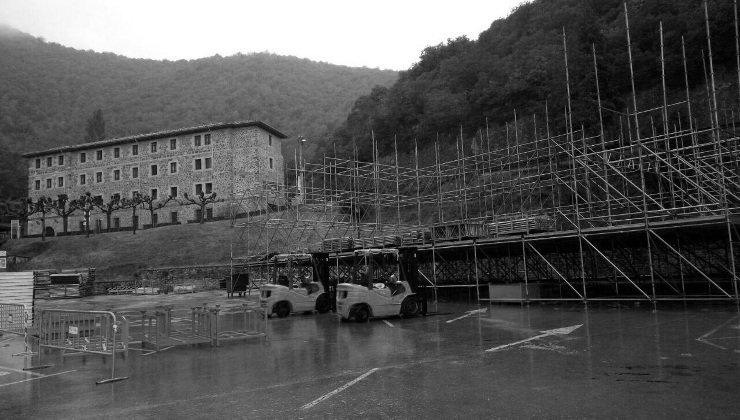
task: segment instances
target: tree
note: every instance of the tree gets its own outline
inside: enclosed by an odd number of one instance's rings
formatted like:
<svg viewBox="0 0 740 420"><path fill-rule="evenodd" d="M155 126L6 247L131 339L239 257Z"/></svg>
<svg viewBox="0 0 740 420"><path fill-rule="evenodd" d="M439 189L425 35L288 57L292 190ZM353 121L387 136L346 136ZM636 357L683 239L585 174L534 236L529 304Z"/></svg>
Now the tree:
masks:
<svg viewBox="0 0 740 420"><path fill-rule="evenodd" d="M205 220L206 206L209 204L217 202L222 200L216 198L216 193L214 192L206 195L202 190L201 192L197 193L195 198L190 198L186 192L184 195L184 201L180 204L187 205L195 205L199 207L200 211L200 219L199 223L203 224Z"/></svg>
<svg viewBox="0 0 740 420"><path fill-rule="evenodd" d="M169 201L173 200L173 196L169 196L164 200L156 200L151 197L152 196L144 195L141 198L142 207L150 212L150 219L152 222L152 227L156 227L156 221L154 217L156 211L166 206Z"/></svg>
<svg viewBox="0 0 740 420"><path fill-rule="evenodd" d="M67 194L59 194L57 198L53 203L53 211L57 214L62 217L63 223L63 232L66 234L68 231L68 217L73 213L79 209L79 202L75 200L70 201Z"/></svg>
<svg viewBox="0 0 740 420"><path fill-rule="evenodd" d="M33 211L28 214L41 213L42 233L42 241L45 241L46 233L46 228L45 224L46 214L50 212L53 208L53 204L50 197L40 196L36 202L29 201L33 207Z"/></svg>
<svg viewBox="0 0 740 420"><path fill-rule="evenodd" d="M94 202L94 204L101 212L105 213L106 217L106 231L110 233L111 225L111 217L113 212L123 208L122 205L122 201L119 194L115 194L110 197L109 201L105 202L101 199Z"/></svg>
<svg viewBox="0 0 740 420"><path fill-rule="evenodd" d="M132 231L135 236L138 223L136 212L136 210L142 202L142 196L136 191L131 199L123 198L121 201L121 208L123 209L132 208Z"/></svg>
<svg viewBox="0 0 740 420"><path fill-rule="evenodd" d="M85 142L92 142L102 140L105 138L105 123L102 110L98 108L93 114L91 118L87 120Z"/></svg>
<svg viewBox="0 0 740 420"><path fill-rule="evenodd" d="M90 215L94 207L101 205L102 199L98 197L93 197L90 192L85 192L78 200L77 204L84 214L85 222L86 237L89 237L90 229Z"/></svg>

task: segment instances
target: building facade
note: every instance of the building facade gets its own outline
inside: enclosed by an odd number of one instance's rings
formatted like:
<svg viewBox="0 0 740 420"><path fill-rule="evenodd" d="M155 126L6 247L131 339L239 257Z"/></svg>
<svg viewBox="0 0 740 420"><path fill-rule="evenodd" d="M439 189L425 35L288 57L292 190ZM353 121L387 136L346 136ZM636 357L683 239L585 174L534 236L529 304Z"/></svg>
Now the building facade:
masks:
<svg viewBox="0 0 740 420"><path fill-rule="evenodd" d="M110 202L112 197L131 198L137 193L160 202L172 196L172 200L152 215L140 206L134 218L132 209L115 210L111 215L111 228L116 230L149 225L181 223L199 219L199 206L181 204L186 192L191 199L201 192L207 194L216 193L218 197L226 200L207 205L206 216L210 218L229 217L229 196L265 182L283 184L284 176L281 143L288 136L259 120L230 123L221 123L107 140L28 153L23 155L28 161L29 197L35 202L43 196L56 201L59 195L66 194L70 201L88 193L101 198L104 203ZM45 217L46 233L52 235L63 232L63 219L55 213L47 213ZM68 232L85 231L84 213L78 210L68 217ZM95 209L90 216L91 230L107 230L107 214ZM40 235L42 230L41 215L37 213L29 216L27 235Z"/></svg>

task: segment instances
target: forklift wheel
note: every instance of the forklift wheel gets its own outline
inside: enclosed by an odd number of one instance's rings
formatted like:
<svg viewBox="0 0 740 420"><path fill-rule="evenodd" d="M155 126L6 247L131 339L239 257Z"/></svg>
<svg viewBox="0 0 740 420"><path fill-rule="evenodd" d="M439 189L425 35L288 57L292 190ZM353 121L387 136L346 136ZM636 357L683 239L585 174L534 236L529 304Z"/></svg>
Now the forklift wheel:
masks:
<svg viewBox="0 0 740 420"><path fill-rule="evenodd" d="M316 303L316 308L317 312L321 313L321 314L329 312L330 308L330 303L328 294L325 293L318 296Z"/></svg>
<svg viewBox="0 0 740 420"><path fill-rule="evenodd" d="M365 306L361 306L357 308L356 308L354 312L354 318L356 322L367 322L369 318L369 314L368 310Z"/></svg>
<svg viewBox="0 0 740 420"><path fill-rule="evenodd" d="M283 318L288 316L290 313L290 308L288 303L286 302L279 302L276 308L276 313L279 318Z"/></svg>
<svg viewBox="0 0 740 420"><path fill-rule="evenodd" d="M415 316L419 314L420 310L420 305L417 299L413 297L407 297L403 302L401 307L401 311L404 316Z"/></svg>

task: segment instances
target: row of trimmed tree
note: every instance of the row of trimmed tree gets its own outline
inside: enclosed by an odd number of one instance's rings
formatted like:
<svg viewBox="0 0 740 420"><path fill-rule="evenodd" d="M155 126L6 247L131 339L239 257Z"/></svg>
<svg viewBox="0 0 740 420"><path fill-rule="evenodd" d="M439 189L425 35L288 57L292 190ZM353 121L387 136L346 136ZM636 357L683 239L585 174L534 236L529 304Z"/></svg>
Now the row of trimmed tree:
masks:
<svg viewBox="0 0 740 420"><path fill-rule="evenodd" d="M76 212L82 212L85 220L86 237L90 235L90 214L96 210L106 215L106 231L110 233L112 214L119 210L132 209L132 220L136 219L137 209L149 212L152 222L152 227L156 227L155 212L163 208L169 203L173 201L183 205L194 205L200 208L200 224L205 223L206 207L210 204L221 201L215 192L208 194L201 192L192 197L185 193L183 199L179 200L171 196L161 199L156 199L148 195L143 195L137 192L130 198L121 197L117 194L110 197L107 200L100 196L93 196L89 191L77 198L72 200L67 194L59 194L55 200L50 197L42 196L35 200L28 198L22 211L16 215L25 225L30 215L39 214L41 222L42 240L46 238L46 221L47 215L55 215L62 218L64 234L68 233L68 222L69 216ZM137 226L133 224L133 234L135 234Z"/></svg>

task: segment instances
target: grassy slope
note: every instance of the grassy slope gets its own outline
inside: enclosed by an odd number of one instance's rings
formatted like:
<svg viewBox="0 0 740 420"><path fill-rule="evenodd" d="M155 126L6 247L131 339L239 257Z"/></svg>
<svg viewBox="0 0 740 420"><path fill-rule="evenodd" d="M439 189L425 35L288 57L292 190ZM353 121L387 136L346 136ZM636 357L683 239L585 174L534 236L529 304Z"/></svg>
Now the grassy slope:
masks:
<svg viewBox="0 0 740 420"><path fill-rule="evenodd" d="M10 241L2 246L11 255L29 256L33 258L18 268L23 270L38 269L65 269L87 267L95 267L98 271L97 277L104 280L131 279L136 271L141 268L216 264L228 263L230 259L230 245L232 230L229 221L218 221L201 225L195 224L176 226L167 226L154 229L136 231L136 236L129 232L120 232L92 235L88 238L83 235L77 236L47 238L45 242L38 238L28 238Z"/></svg>
<svg viewBox="0 0 740 420"><path fill-rule="evenodd" d="M89 238L82 235L47 238L44 242L39 238L27 238L9 241L0 246L12 256L26 256L32 259L16 268L20 270L53 269L58 270L91 267L97 268L96 278L107 281L130 280L138 270L147 268L229 264L232 248L235 257L267 252L264 234L261 238L254 230L249 237L243 228L232 228L229 220L206 223L159 227L155 229L138 230L135 235L131 231L99 234L91 234ZM298 240L273 231L269 252L288 252L297 248L304 248L320 239L315 235L304 235Z"/></svg>

